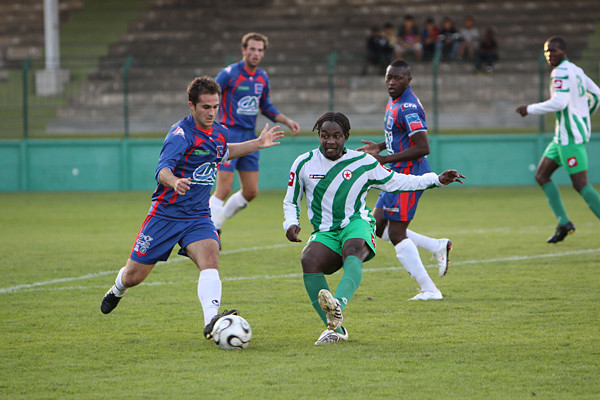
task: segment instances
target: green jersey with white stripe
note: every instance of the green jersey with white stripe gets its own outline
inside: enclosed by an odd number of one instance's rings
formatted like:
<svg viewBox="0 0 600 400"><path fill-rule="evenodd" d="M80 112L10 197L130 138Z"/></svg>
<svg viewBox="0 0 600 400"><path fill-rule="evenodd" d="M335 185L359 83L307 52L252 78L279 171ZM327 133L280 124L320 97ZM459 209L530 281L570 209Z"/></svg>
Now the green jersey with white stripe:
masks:
<svg viewBox="0 0 600 400"><path fill-rule="evenodd" d="M528 114L544 114L550 112L556 112L556 121L554 141L561 145L588 143L591 132L591 123L590 116L599 108L600 88L585 74L583 70L565 58L552 71L550 79L550 88L551 98L547 101L528 105L527 110Z"/></svg>
<svg viewBox="0 0 600 400"><path fill-rule="evenodd" d="M361 218L373 224L374 220L370 210L366 205L366 197L369 190L375 188L388 192L416 191L441 186L438 177L435 173L429 173L419 176L399 174L384 167L372 155L348 149L342 157L334 161L325 157L319 148L301 155L294 162L291 169L287 192L283 202L285 221L283 225L286 231L292 225L299 226L300 204L302 197L306 195L307 212L314 231L330 231L343 228L352 220Z"/></svg>

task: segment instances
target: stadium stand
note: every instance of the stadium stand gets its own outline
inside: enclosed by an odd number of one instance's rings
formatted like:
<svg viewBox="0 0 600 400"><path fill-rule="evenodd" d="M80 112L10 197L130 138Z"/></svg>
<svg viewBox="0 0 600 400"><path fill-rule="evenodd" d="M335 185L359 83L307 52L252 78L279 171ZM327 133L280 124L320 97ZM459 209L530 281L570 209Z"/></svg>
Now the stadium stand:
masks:
<svg viewBox="0 0 600 400"><path fill-rule="evenodd" d="M87 80L48 124L48 130L54 132L85 131L108 132L121 129L123 117L123 68L128 57L133 57L129 75L129 105L131 132L164 131L178 118L188 112L181 91L192 77L203 74L215 75L225 64L240 59L239 41L247 31L258 31L269 36L271 43L262 65L271 78L273 102L285 113L300 122L304 130L310 129L317 115L330 108L332 89L334 108L350 115L354 128L379 129L387 97L382 77L360 75L364 54L364 40L371 25L391 22L398 26L404 14L412 14L420 26L428 15L439 21L446 15L459 22L467 13L474 16L480 29L494 27L499 41L500 58L493 76L476 76L470 63L441 63L438 72L438 97L439 125L446 127L523 126L524 121L514 114L514 105L539 98L539 59L543 42L551 34L565 35L569 44L569 56L576 60L582 53L599 20L600 4L597 0L538 0L487 2L464 0L449 3L429 0L408 0L400 3L390 0L219 0L155 0L130 24L128 32L110 46L108 53L100 58L97 69L88 73ZM21 0L0 6L12 10L9 14L1 12L1 43L11 42L0 55L0 68L28 55L41 58L43 46L43 20L28 20L27 12L13 12L19 7L30 7L38 11L42 3L31 0ZM432 63L418 62L413 65L413 88L431 114L434 93ZM60 1L63 12L85 5L83 0ZM337 57L331 81L329 66L334 51ZM22 15L21 23L8 20L13 16ZM536 124L531 118L524 123Z"/></svg>

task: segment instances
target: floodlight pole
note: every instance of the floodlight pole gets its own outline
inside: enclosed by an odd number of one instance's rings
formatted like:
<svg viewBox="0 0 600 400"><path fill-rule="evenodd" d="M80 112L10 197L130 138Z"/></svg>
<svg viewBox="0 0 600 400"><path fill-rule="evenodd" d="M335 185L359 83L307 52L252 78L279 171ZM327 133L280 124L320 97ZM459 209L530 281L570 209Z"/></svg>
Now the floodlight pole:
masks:
<svg viewBox="0 0 600 400"><path fill-rule="evenodd" d="M60 67L60 49L59 42L60 44L59 23L58 0L44 0L44 22L45 44L45 64L47 70L58 70Z"/></svg>

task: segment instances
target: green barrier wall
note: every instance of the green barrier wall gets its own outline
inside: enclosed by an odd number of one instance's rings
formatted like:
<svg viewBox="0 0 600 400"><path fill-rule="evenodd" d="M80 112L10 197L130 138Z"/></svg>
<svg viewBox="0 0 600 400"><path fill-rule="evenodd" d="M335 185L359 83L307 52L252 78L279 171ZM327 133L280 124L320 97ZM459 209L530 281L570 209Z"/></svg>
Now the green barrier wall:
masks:
<svg viewBox="0 0 600 400"><path fill-rule="evenodd" d="M60 191L153 190L156 185L154 174L159 153L162 146L163 139L139 140L29 140L0 142L0 168L2 176L0 180L0 191ZM466 186L493 186L536 185L533 178L535 167L551 135L446 135L430 137L431 153L429 160L434 171L439 172L452 167L467 175ZM290 137L281 140L281 145L261 151L260 189L283 189L288 182L289 168L297 156L318 146L317 137ZM591 183L600 184L600 138L595 135L587 147L589 160L588 176ZM555 175L555 180L558 184L571 185L566 173L561 168ZM361 145L360 138L350 137L348 148L356 148Z"/></svg>

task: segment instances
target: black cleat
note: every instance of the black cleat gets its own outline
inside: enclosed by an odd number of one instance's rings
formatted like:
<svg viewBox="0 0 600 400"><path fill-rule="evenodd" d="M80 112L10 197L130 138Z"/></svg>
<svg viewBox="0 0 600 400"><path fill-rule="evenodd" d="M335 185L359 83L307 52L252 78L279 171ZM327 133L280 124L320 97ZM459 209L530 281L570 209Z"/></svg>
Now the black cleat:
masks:
<svg viewBox="0 0 600 400"><path fill-rule="evenodd" d="M221 318L227 315L239 315L237 310L233 309L229 311L225 311L224 313L215 315L211 320L210 323L205 326L204 330L204 334L206 338L206 339L211 340L213 339L212 334L212 332L217 321Z"/></svg>
<svg viewBox="0 0 600 400"><path fill-rule="evenodd" d="M575 227L573 223L569 221L567 224L563 225L558 225L554 234L550 237L547 240L548 243L556 243L562 241L567 235L572 234L575 232Z"/></svg>
<svg viewBox="0 0 600 400"><path fill-rule="evenodd" d="M107 314L111 312L118 304L121 299L121 297L116 296L112 291L112 287L105 295L102 301L101 308L102 313Z"/></svg>

